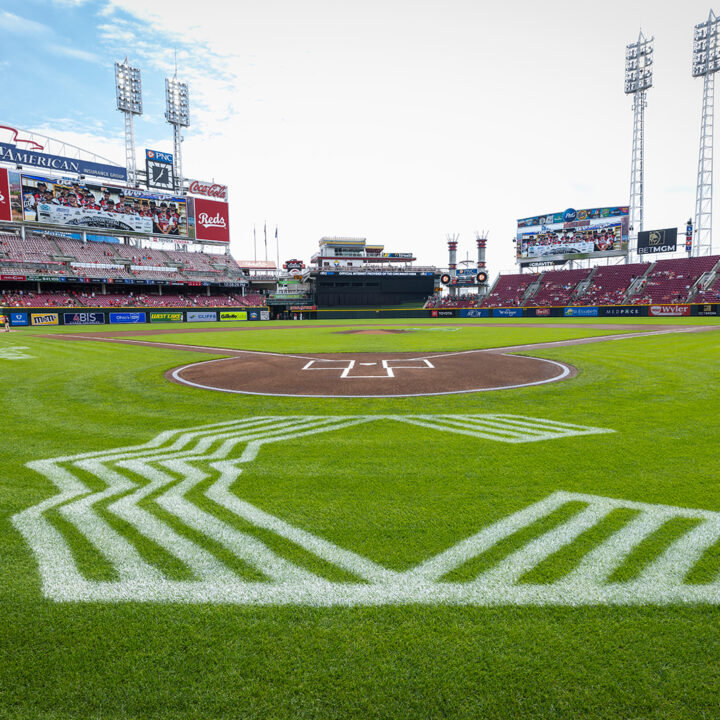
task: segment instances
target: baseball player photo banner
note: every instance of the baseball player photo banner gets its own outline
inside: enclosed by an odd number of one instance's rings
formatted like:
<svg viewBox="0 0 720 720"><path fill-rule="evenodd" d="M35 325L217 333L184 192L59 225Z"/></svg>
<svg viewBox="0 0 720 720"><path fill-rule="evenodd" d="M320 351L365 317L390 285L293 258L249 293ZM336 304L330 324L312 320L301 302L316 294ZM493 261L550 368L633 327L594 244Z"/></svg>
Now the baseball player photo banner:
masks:
<svg viewBox="0 0 720 720"><path fill-rule="evenodd" d="M10 197L10 188L7 168L0 168L0 221L11 221L12 217Z"/></svg>
<svg viewBox="0 0 720 720"><path fill-rule="evenodd" d="M188 223L187 201L184 197L153 193L143 190L23 174L21 178L21 202L18 208L13 207L13 219L17 221L99 231L106 230L111 232L180 237L191 237L192 225Z"/></svg>

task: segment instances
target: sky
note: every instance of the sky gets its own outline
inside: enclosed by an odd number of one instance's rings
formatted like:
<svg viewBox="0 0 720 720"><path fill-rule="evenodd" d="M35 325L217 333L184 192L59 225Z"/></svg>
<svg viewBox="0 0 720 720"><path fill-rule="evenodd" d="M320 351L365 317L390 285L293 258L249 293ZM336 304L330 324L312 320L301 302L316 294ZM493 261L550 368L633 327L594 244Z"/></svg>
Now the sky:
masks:
<svg viewBox="0 0 720 720"><path fill-rule="evenodd" d="M123 117L115 108L114 61L125 58L142 69L144 113L135 123L139 163L145 147L172 152L172 132L164 117L164 78L175 73L190 84L191 126L184 131L183 162L185 176L229 185L232 253L238 259L254 259L253 226L258 230L257 258L264 259L262 227L267 222L270 259L275 259L274 232L277 225L281 260L298 257L308 262L322 236L364 237L391 252L414 252L420 264L446 265L448 234L459 234L459 259L476 257L475 232L487 232L489 273L513 272L516 219L537 214L628 203L632 136L632 99L623 93L625 45L636 40L639 30L655 38L654 86L648 91L645 156L645 229L683 226L694 210L703 81L691 77L692 27L707 18L709 6L702 2L546 0L503 3L474 0L119 0L0 0L0 124L45 133L123 163Z"/></svg>

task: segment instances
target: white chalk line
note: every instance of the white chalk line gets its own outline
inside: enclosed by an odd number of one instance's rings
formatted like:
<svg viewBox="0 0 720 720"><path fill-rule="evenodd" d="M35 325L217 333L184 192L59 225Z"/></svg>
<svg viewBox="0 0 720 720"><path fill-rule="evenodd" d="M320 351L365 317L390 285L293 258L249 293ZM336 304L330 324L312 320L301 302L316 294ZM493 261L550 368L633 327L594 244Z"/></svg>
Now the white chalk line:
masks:
<svg viewBox="0 0 720 720"><path fill-rule="evenodd" d="M12 517L12 521L34 551L39 564L44 595L59 602L118 601L239 603L258 604L365 605L408 603L576 605L702 602L720 604L720 584L689 585L682 580L708 547L720 538L720 513L620 500L579 493L558 492L487 526L474 535L404 572L393 571L243 501L232 489L246 463L254 461L264 444L295 441L307 436L380 421L397 421L486 440L505 442L532 442L614 432L608 429L507 414L434 415L268 416L163 432L146 444L27 463L58 486L59 494ZM519 582L522 576L618 508L635 510L639 516L589 552L573 571L553 584L531 585ZM290 541L321 560L353 574L359 582L334 582L294 564L251 534L239 530L188 499L188 493L201 482L212 481L204 493L207 498L241 520ZM468 583L446 582L441 578L510 536L570 502L584 503L585 509L532 540ZM630 583L609 583L605 580L642 539L674 517L694 518L699 524L678 538ZM109 527L95 509L96 504L118 495L105 509L127 521L141 535L158 543L193 572L192 580L172 580L142 558L132 543ZM79 571L67 541L43 515L55 506L110 561L118 581L90 581ZM155 502L179 522L213 540L260 572L266 581L243 580L221 560L138 505L155 492ZM101 481L106 489L92 491L73 470L77 468Z"/></svg>

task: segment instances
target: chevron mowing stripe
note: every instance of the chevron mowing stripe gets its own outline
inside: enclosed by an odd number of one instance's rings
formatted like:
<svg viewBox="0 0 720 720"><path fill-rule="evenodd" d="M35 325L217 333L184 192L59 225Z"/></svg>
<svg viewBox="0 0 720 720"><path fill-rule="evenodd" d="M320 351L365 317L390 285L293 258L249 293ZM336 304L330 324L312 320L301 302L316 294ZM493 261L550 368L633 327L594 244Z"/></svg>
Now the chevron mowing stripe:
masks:
<svg viewBox="0 0 720 720"><path fill-rule="evenodd" d="M121 601L336 605L368 605L404 603L499 605L504 604L562 605L720 602L720 583L690 584L683 581L708 548L720 539L720 513L640 503L560 491L480 530L474 535L404 572L395 572L245 502L230 489L248 463L252 463L265 444L286 442L378 421L393 421L494 442L527 443L614 431L516 415L495 414L437 415L267 416L162 432L146 444L30 462L27 466L48 478L59 489L56 495L15 515L11 520L36 554L45 596L58 602ZM566 547L617 509L633 511L629 521L586 553L572 569L554 583L538 584L523 582L523 577L553 554ZM204 496L245 525L273 534L356 578L349 582L330 581L292 562L257 537L194 503L187 497L197 485L209 482ZM555 512L571 502L582 507L560 524L529 541L468 582L447 582L444 577L513 535ZM612 582L610 578L641 542L678 517L695 522L629 582ZM47 517L49 511L59 512L111 565L116 579L96 581L83 576L66 539ZM134 542L107 521L110 516L188 569L189 579L175 580L140 552ZM199 535L257 571L265 580L245 580L209 549L192 539ZM153 502L164 514L148 511ZM92 489L82 478L93 477Z"/></svg>

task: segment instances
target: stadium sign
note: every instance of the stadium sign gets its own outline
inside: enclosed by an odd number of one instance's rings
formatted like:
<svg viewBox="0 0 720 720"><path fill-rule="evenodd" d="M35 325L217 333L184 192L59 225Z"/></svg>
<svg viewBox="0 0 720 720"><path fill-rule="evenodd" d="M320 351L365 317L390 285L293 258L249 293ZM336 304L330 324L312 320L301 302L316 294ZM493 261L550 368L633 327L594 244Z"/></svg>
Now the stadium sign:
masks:
<svg viewBox="0 0 720 720"><path fill-rule="evenodd" d="M485 318L489 317L489 310L484 308L462 308L459 312L459 317L464 318Z"/></svg>
<svg viewBox="0 0 720 720"><path fill-rule="evenodd" d="M11 221L12 217L10 197L10 189L8 173L7 169L0 168L0 221Z"/></svg>
<svg viewBox="0 0 720 720"><path fill-rule="evenodd" d="M63 325L100 325L105 324L105 315L101 312L79 312L75 313L63 313Z"/></svg>
<svg viewBox="0 0 720 720"><path fill-rule="evenodd" d="M649 315L657 317L672 317L689 316L691 309L689 305L673 304L667 305L651 305L649 308Z"/></svg>
<svg viewBox="0 0 720 720"><path fill-rule="evenodd" d="M599 314L599 307L566 307L564 310L564 317L597 317Z"/></svg>
<svg viewBox="0 0 720 720"><path fill-rule="evenodd" d="M220 321L245 321L248 319L247 315L247 311L220 311Z"/></svg>
<svg viewBox="0 0 720 720"><path fill-rule="evenodd" d="M718 308L720 308L720 305L716 304L704 304L698 306L697 311L697 316L718 316Z"/></svg>
<svg viewBox="0 0 720 720"><path fill-rule="evenodd" d="M601 308L601 316L615 317L626 316L642 316L642 308L638 306L606 306Z"/></svg>
<svg viewBox="0 0 720 720"><path fill-rule="evenodd" d="M656 254L660 253L673 252L677 250L677 228L667 228L665 229L638 232L638 236L637 249L638 255L649 254Z"/></svg>
<svg viewBox="0 0 720 720"><path fill-rule="evenodd" d="M224 201L227 201L228 191L227 186L214 183L208 183L195 180L189 181L188 193L195 195L200 195L206 197Z"/></svg>
<svg viewBox="0 0 720 720"><path fill-rule="evenodd" d="M27 278L27 276L21 275L0 275L0 280L5 281L25 281Z"/></svg>
<svg viewBox="0 0 720 720"><path fill-rule="evenodd" d="M217 312L213 311L187 311L186 316L187 322L202 322L217 321Z"/></svg>
<svg viewBox="0 0 720 720"><path fill-rule="evenodd" d="M10 321L11 325L16 326L27 326L29 323L28 318L28 314L24 312L10 312Z"/></svg>
<svg viewBox="0 0 720 720"><path fill-rule="evenodd" d="M109 320L111 324L138 324L146 322L146 312L123 312L119 313L115 312L111 312L109 315Z"/></svg>
<svg viewBox="0 0 720 720"><path fill-rule="evenodd" d="M127 181L127 172L124 167L92 162L79 159L53 155L27 150L21 150L10 144L0 142L0 161L10 164L27 166L81 175L90 175L96 177L122 181Z"/></svg>
<svg viewBox="0 0 720 720"><path fill-rule="evenodd" d="M149 318L151 323L154 322L183 322L183 312L151 312Z"/></svg>
<svg viewBox="0 0 720 720"><path fill-rule="evenodd" d="M203 241L229 243L229 209L227 203L197 198L194 201L196 217L196 240Z"/></svg>
<svg viewBox="0 0 720 720"><path fill-rule="evenodd" d="M493 317L523 317L523 308L494 308L493 311Z"/></svg>
<svg viewBox="0 0 720 720"><path fill-rule="evenodd" d="M38 326L59 325L59 317L57 313L31 313L31 326Z"/></svg>

